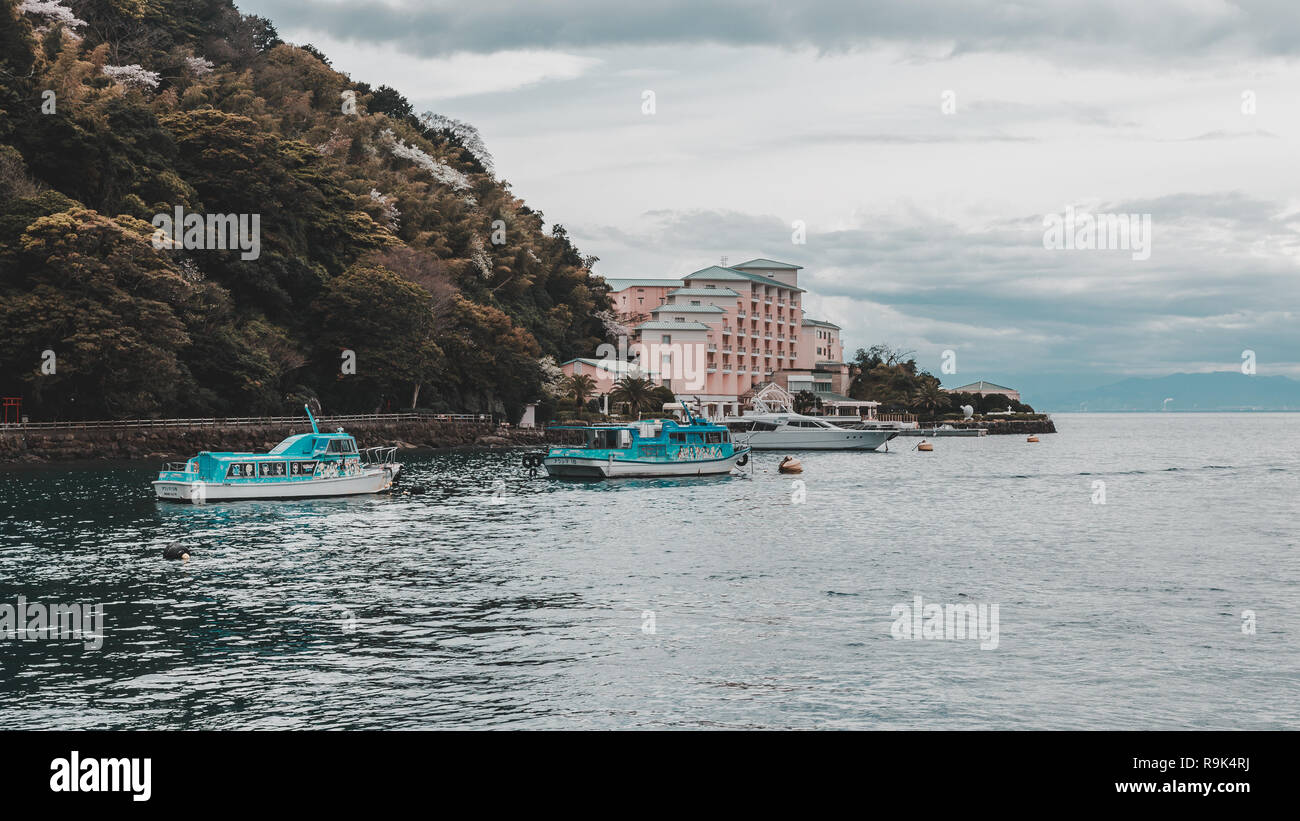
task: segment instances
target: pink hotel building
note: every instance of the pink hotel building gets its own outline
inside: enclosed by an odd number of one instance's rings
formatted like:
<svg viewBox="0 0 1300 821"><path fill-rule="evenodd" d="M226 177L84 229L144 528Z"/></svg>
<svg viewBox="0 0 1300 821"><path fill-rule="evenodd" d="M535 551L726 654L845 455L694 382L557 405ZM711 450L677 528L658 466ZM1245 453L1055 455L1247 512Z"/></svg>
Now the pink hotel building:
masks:
<svg viewBox="0 0 1300 821"><path fill-rule="evenodd" d="M615 310L633 329L631 341L656 351L671 347L691 360L685 375L666 357L661 361L641 364L659 372L661 381L681 397L698 398L710 415L738 414L747 391L774 380L796 394L800 389L817 392L827 412L851 412L875 404L847 399L848 366L844 362L838 325L805 317L801 304L804 291L796 283L801 266L759 258L734 266L711 266L676 279L628 279L607 277ZM602 386L616 375L593 359L575 359L561 365L566 374L588 373ZM693 375L696 363L703 365L703 376Z"/></svg>

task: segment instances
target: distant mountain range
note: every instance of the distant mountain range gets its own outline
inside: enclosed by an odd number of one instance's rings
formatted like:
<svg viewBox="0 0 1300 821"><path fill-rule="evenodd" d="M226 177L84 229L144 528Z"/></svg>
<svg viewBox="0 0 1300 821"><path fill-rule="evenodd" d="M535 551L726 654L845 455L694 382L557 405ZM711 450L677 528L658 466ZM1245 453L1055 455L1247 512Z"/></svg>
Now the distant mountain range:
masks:
<svg viewBox="0 0 1300 821"><path fill-rule="evenodd" d="M1157 378L1127 378L1113 383L1087 389L1073 390L1042 391L1022 398L1037 410L1049 412L1091 411L1263 411L1300 411L1300 382L1286 377L1249 375L1231 371L1204 373L1179 373Z"/></svg>

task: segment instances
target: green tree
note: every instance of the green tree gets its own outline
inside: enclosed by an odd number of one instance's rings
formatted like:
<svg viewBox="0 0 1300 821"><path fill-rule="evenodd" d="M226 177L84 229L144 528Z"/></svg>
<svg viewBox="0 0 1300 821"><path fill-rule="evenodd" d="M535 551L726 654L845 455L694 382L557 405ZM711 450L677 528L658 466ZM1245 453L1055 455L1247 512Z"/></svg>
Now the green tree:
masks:
<svg viewBox="0 0 1300 821"><path fill-rule="evenodd" d="M611 400L624 405L628 408L629 413L638 415L646 410L657 410L654 406L657 400L653 383L646 379L638 377L627 376L617 381L611 394Z"/></svg>
<svg viewBox="0 0 1300 821"><path fill-rule="evenodd" d="M411 408L417 407L422 386L439 373L444 351L435 343L431 296L426 291L383 268L357 265L329 282L323 290L315 306L320 332L319 356L322 364L338 375L335 382L353 381L354 387L339 391L354 406L370 407L381 406L386 397L409 395ZM342 368L347 350L355 354L355 374L344 373Z"/></svg>
<svg viewBox="0 0 1300 821"><path fill-rule="evenodd" d="M912 406L930 419L936 418L942 411L946 411L950 407L951 397L941 389L937 380L928 380L916 388L912 397Z"/></svg>
<svg viewBox="0 0 1300 821"><path fill-rule="evenodd" d="M596 388L596 383L591 376L584 374L575 374L565 379L565 389L568 395L574 398L575 405L580 406L593 394Z"/></svg>
<svg viewBox="0 0 1300 821"><path fill-rule="evenodd" d="M822 400L813 392L806 390L800 390L794 397L794 412L806 415L810 410L822 408Z"/></svg>

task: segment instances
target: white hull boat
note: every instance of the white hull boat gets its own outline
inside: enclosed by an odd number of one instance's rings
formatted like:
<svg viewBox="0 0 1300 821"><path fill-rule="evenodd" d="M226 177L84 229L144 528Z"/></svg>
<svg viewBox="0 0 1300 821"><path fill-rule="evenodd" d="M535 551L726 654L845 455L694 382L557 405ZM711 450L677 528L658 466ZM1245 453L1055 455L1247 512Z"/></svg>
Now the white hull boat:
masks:
<svg viewBox="0 0 1300 821"><path fill-rule="evenodd" d="M899 434L895 430L850 430L823 423L813 417L802 417L792 414L788 418L767 420L760 418L743 417L724 421L737 441L743 442L755 450L862 450L873 451ZM812 425L805 424L804 419L813 421Z"/></svg>
<svg viewBox="0 0 1300 821"><path fill-rule="evenodd" d="M158 499L199 503L205 502L262 499L287 499L346 496L376 493L389 489L393 485L394 475L392 469L380 468L366 471L358 475L334 478L309 478L296 481L256 484L213 483L200 480L159 480L152 483Z"/></svg>
<svg viewBox="0 0 1300 821"><path fill-rule="evenodd" d="M321 433L308 408L313 432L289 436L268 453L218 452L204 451L183 463L166 465L152 485L158 499L185 503L261 499L292 499L345 496L376 493L391 489L402 467L395 459L396 447L377 447L358 451L355 439L340 428L336 433Z"/></svg>
<svg viewBox="0 0 1300 821"><path fill-rule="evenodd" d="M709 460L675 462L645 461L564 456L547 456L542 463L548 476L559 478L613 478L699 476L728 474L734 467L741 466L748 460L745 452L728 457Z"/></svg>

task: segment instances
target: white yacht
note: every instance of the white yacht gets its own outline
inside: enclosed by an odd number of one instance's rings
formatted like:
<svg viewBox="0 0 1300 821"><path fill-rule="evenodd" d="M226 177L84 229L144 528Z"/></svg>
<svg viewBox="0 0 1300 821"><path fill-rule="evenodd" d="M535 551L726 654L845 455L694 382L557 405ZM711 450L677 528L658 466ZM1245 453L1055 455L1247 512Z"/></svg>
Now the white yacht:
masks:
<svg viewBox="0 0 1300 821"><path fill-rule="evenodd" d="M898 435L898 430L845 429L817 418L789 412L751 414L723 420L736 442L746 444L753 450L874 450Z"/></svg>
<svg viewBox="0 0 1300 821"><path fill-rule="evenodd" d="M870 429L841 427L823 419L794 412L791 407L792 399L789 393L775 384L768 384L750 399L755 411L742 416L724 419L723 423L731 432L733 440L754 450L875 450L898 435L898 429Z"/></svg>

